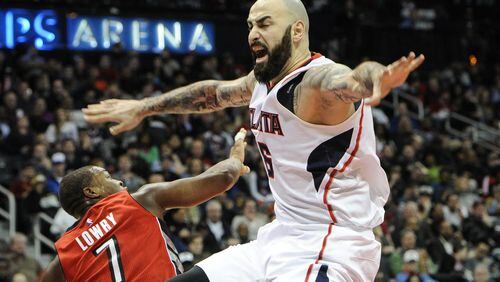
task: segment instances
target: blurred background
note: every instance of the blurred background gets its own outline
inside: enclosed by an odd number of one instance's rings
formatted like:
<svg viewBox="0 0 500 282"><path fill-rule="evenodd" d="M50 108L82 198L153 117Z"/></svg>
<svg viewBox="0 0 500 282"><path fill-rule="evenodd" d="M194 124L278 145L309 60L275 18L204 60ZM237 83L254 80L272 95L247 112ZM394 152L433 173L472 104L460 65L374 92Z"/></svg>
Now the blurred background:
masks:
<svg viewBox="0 0 500 282"><path fill-rule="evenodd" d="M246 16L253 1L205 0L148 0L134 1L102 0L10 0L0 2L0 252L0 281L37 281L53 254L52 244L75 220L61 209L57 196L60 180L67 172L87 164L103 166L115 177L122 179L132 192L147 182L169 181L198 174L228 155L234 133L241 127L248 127L247 108L237 108L206 115L175 115L150 118L139 127L118 137L111 137L106 127L89 125L84 122L80 109L88 104L111 98L140 98L154 96L195 81L207 79L234 79L251 71L252 63L247 41ZM387 204L385 222L374 231L383 248L378 281L500 281L500 239L500 43L500 2L493 0L447 0L435 1L413 0L304 0L311 20L311 49L352 68L366 59L387 64L412 50L427 55L424 65L374 111L378 153L391 185L391 197ZM214 253L230 246L255 239L258 228L273 219L273 202L258 150L249 135L247 161L253 172L240 179L233 189L205 204L189 209L170 210L164 217L186 268Z"/></svg>

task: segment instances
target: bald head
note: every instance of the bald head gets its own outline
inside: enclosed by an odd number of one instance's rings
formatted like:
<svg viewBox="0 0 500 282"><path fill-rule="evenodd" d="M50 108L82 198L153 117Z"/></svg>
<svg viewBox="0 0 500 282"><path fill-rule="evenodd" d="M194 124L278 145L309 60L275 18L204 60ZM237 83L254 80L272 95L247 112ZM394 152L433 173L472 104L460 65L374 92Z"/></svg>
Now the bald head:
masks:
<svg viewBox="0 0 500 282"><path fill-rule="evenodd" d="M255 65L254 72L258 81L263 82L270 81L281 76L292 68L293 66L310 57L308 32L309 30L309 21L306 9L300 0L257 0L251 8L248 17L247 22L249 29L248 42L255 60Z"/></svg>
<svg viewBox="0 0 500 282"><path fill-rule="evenodd" d="M309 30L309 20L308 15L306 9L301 0L257 0L251 8L250 13L254 10L269 12L286 21L286 25L291 25L298 21L302 21L304 23L306 30Z"/></svg>
<svg viewBox="0 0 500 282"><path fill-rule="evenodd" d="M290 24L292 24L297 21L303 21L307 32L309 29L309 20L307 12L305 7L301 0L276 0L278 1L282 1L289 12L289 15L291 20Z"/></svg>

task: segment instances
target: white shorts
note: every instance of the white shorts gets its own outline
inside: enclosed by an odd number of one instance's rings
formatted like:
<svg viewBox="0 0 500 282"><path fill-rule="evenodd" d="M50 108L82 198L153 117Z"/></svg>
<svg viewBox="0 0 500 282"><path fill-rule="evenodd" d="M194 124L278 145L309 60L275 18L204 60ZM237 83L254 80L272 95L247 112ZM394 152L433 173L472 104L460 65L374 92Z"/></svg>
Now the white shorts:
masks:
<svg viewBox="0 0 500 282"><path fill-rule="evenodd" d="M271 223L261 227L256 240L245 244L234 246L211 256L196 265L202 268L210 280L216 282L230 282L263 281L288 282L296 281L307 282L342 281L374 281L379 267L381 251L381 245L375 239L371 229L360 230L332 225L322 225L292 226L279 223L275 220Z"/></svg>

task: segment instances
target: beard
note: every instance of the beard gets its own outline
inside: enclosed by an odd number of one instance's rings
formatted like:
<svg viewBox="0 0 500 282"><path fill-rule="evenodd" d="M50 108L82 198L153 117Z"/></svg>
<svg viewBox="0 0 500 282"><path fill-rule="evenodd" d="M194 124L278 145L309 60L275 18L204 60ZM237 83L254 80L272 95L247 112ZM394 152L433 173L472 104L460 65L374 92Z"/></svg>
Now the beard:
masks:
<svg viewBox="0 0 500 282"><path fill-rule="evenodd" d="M254 67L254 74L258 82L262 83L266 83L270 81L277 76L278 76L288 60L291 56L291 24L286 30L279 45L276 46L273 50L269 51L264 45L259 42L252 44L252 46L261 46L265 50L258 55L268 55L267 62L257 64L256 61L258 52L252 52L253 57L255 66Z"/></svg>

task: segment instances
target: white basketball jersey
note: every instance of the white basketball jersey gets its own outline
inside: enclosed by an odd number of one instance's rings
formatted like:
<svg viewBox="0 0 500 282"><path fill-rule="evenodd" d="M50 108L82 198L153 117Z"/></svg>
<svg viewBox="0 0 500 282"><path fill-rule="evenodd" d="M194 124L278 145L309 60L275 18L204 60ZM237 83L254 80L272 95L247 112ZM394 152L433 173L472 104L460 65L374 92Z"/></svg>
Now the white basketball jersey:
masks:
<svg viewBox="0 0 500 282"><path fill-rule="evenodd" d="M312 124L302 120L293 113L293 92L309 68L335 63L317 53L311 61L286 76L269 91L266 84L260 83L254 89L250 105L251 126L268 174L270 186L275 200L275 211L277 220L285 224L334 224L365 228L373 228L383 223L384 213L383 207L389 195L389 187L386 175L376 154L375 138L371 108L362 101L355 103L356 112L341 124L331 126Z"/></svg>

